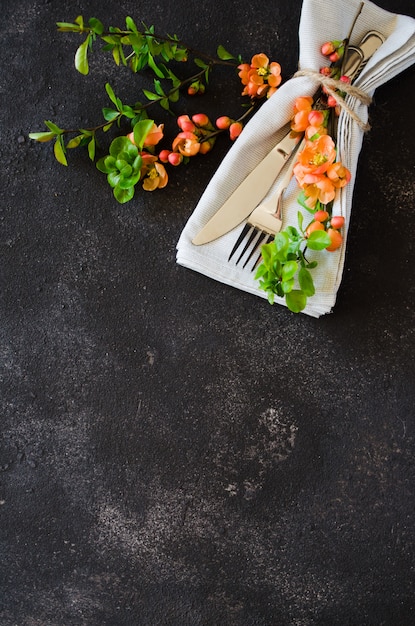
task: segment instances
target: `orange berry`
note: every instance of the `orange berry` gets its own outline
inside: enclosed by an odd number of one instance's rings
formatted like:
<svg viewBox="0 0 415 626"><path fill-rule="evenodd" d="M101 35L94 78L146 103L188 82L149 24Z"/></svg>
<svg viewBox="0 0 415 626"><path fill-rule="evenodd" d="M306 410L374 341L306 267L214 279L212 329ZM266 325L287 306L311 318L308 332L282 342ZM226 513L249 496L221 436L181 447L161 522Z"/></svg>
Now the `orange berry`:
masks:
<svg viewBox="0 0 415 626"><path fill-rule="evenodd" d="M330 228L326 231L329 235L331 240L331 244L325 249L330 252L337 250L341 245L343 240L341 233L337 230Z"/></svg>

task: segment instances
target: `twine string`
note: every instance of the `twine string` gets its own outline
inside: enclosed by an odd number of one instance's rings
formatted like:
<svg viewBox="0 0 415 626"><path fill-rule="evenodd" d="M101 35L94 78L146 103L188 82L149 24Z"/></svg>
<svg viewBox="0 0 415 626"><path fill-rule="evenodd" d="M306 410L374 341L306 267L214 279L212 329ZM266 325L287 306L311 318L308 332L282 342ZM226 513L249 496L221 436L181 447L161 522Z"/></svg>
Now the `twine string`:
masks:
<svg viewBox="0 0 415 626"><path fill-rule="evenodd" d="M303 70L298 70L293 77L298 77L305 76L311 78L324 87L328 94L332 96L340 107L345 110L350 117L355 121L364 132L370 131L370 124L364 122L346 102L344 98L337 91L341 91L361 101L364 105L369 106L373 99L365 92L361 89L350 84L328 77L313 69L305 69Z"/></svg>

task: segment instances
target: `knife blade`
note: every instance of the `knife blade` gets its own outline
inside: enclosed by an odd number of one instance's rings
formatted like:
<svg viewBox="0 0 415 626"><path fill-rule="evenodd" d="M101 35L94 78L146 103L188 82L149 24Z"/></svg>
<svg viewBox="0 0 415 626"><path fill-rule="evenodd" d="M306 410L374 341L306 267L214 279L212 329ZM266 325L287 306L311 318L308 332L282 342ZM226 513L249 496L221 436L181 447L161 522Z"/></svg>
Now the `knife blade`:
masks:
<svg viewBox="0 0 415 626"><path fill-rule="evenodd" d="M292 136L290 130L284 137L250 173L228 199L192 240L193 245L200 245L208 243L228 232L234 228L250 215L252 208L256 206L266 194L300 142L302 135Z"/></svg>

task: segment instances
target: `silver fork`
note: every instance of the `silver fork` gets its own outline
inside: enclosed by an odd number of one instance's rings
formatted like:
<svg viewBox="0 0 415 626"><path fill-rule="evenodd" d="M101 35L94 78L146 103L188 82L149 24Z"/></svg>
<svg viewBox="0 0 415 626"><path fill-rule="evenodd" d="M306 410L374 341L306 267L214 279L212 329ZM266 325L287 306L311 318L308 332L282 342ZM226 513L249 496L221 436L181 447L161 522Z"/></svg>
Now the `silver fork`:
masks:
<svg viewBox="0 0 415 626"><path fill-rule="evenodd" d="M292 157L288 168L271 197L259 204L252 212L248 218L246 223L228 257L229 262L245 239L247 240L235 263L237 266L250 248L249 255L244 259L243 268L245 268L249 261L257 250L263 245L270 242L274 237L282 228L282 211L283 197L291 179L294 159ZM296 147L295 154L299 151L305 143L301 141L297 149ZM252 267L252 271L256 266L260 257L260 255Z"/></svg>

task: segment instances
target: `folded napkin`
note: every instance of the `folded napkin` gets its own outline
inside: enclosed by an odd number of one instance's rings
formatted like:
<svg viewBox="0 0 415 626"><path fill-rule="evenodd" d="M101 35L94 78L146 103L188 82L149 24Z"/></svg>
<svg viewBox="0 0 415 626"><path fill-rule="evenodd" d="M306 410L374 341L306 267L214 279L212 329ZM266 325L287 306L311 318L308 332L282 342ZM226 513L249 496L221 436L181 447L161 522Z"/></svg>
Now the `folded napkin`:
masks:
<svg viewBox="0 0 415 626"><path fill-rule="evenodd" d="M288 131L295 99L300 96L315 94L318 84L309 76L298 76L288 80L261 107L248 123L221 163L184 228L177 245L177 263L221 282L264 298L267 294L261 290L248 266L244 269L227 258L244 224L212 242L198 247L191 243L193 238L250 172ZM366 33L374 28L383 34L386 40L370 60L354 84L369 96L373 95L375 89L415 63L415 19L386 11L366 0L354 27L350 44L357 45ZM343 271L347 237L347 227L351 211L354 181L364 133L359 124L343 109L339 119L337 142L339 159L351 172L352 178L349 184L338 192L333 207L333 215L342 215L346 219L342 247L334 253L318 253L318 267L312 271L317 294L309 299L303 313L316 317L330 312L334 306ZM299 29L299 41L300 47L299 70L318 70L322 64L320 47L325 40L346 38L361 5L360 0L330 0L304 0ZM293 178L284 197L283 214L283 228L288 224L297 225L297 213L300 207L297 201L299 190ZM368 121L368 107L354 96L347 96L347 104L364 123ZM274 302L285 305L284 299L276 297Z"/></svg>

